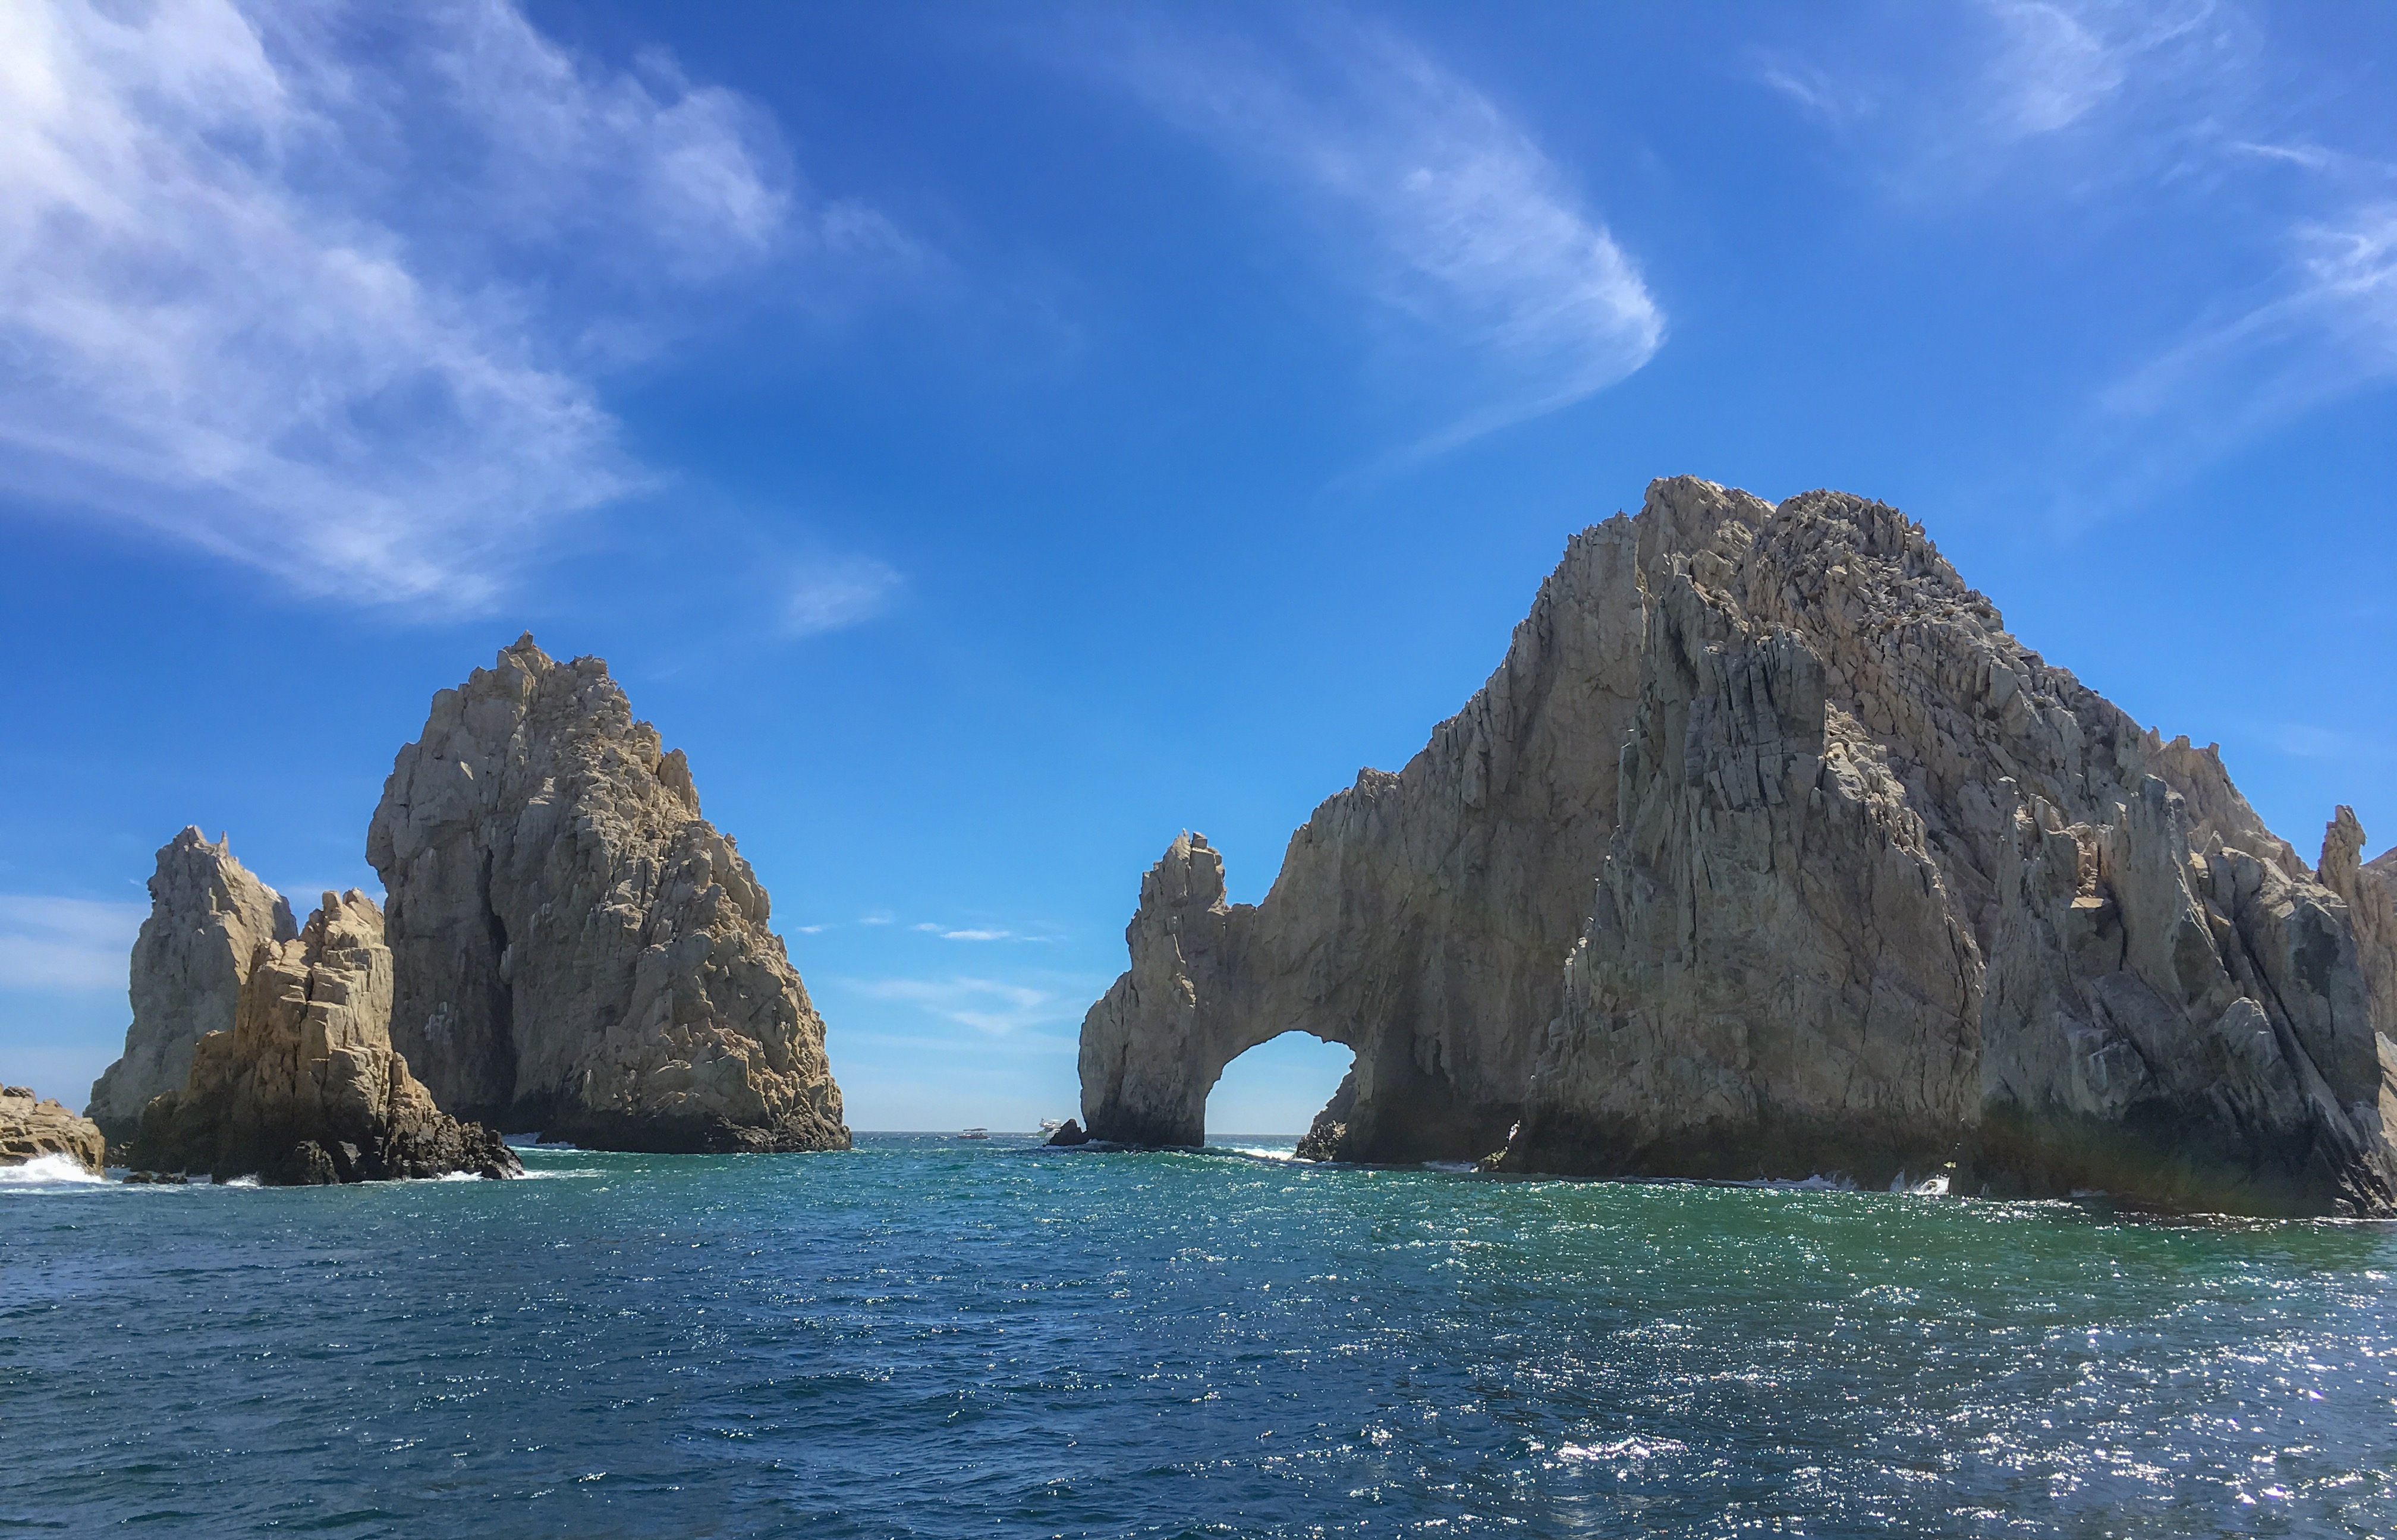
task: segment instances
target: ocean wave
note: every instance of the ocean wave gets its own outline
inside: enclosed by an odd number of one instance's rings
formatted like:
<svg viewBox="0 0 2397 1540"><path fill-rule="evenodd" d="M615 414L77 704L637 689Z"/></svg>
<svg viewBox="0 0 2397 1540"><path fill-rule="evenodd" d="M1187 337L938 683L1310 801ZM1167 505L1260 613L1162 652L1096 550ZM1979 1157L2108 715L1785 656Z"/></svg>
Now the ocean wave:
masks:
<svg viewBox="0 0 2397 1540"><path fill-rule="evenodd" d="M111 1185L106 1176L90 1172L72 1157L53 1154L37 1157L21 1164L0 1167L0 1186L31 1188L91 1186Z"/></svg>

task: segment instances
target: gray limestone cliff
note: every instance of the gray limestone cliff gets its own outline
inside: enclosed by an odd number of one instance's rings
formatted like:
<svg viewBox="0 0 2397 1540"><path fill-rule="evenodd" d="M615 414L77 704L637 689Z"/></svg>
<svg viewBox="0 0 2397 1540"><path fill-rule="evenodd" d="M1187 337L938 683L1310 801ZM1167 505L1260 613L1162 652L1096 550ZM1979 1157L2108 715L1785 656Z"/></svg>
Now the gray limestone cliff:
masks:
<svg viewBox="0 0 2397 1540"><path fill-rule="evenodd" d="M159 851L148 888L154 904L131 953L129 992L132 1014L122 1054L93 1085L87 1113L112 1140L131 1137L150 1099L185 1084L194 1045L208 1033L231 1030L244 981L259 944L294 938L297 928L288 902L250 874L231 853L227 840L209 843L196 827L187 827Z"/></svg>
<svg viewBox="0 0 2397 1540"><path fill-rule="evenodd" d="M769 921L769 897L730 839L703 819L684 755L665 749L596 658L553 661L527 635L460 688L436 694L422 739L401 749L368 831L368 855L388 891L387 927L395 964L395 1039L445 1107L479 1119L596 1147L663 1151L816 1150L848 1147L840 1098L825 1056L823 1023Z"/></svg>
<svg viewBox="0 0 2397 1540"><path fill-rule="evenodd" d="M205 1172L220 1181L254 1174L272 1185L311 1185L473 1172L492 1178L521 1173L517 1159L494 1132L442 1114L392 1046L389 1031L393 971L381 913L367 894L354 889L340 896L329 891L295 940L261 943L246 977L233 1029L210 1034L195 1047L186 1085L152 1100L124 1162L143 1172Z"/></svg>
<svg viewBox="0 0 2397 1540"><path fill-rule="evenodd" d="M1924 1177L1956 1162L1960 1185L1994 1193L2101 1189L2176 1207L2385 1213L2397 1199L2387 1018L2397 939L2373 931L2388 890L2337 824L2319 877L2253 813L2212 751L2162 739L2020 644L1902 514L1846 494L1811 492L1775 505L1689 477L1654 483L1641 510L1576 536L1491 684L1396 778L1369 771L1302 828L1263 904L1226 904L1219 856L1186 836L1149 875L1129 932L1132 966L1084 1022L1084 1118L1094 1136L1132 1143L1196 1143L1207 1090L1233 1053L1288 1029L1355 1045L1357 1068L1307 1137L1307 1153L1359 1160L1488 1156L1499 1169L1608 1175Z"/></svg>

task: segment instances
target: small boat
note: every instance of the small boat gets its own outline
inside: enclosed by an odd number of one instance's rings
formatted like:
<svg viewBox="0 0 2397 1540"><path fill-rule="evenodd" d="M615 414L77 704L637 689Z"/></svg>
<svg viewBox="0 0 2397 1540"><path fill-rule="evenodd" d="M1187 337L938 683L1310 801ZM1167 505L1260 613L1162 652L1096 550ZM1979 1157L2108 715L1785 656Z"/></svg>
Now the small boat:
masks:
<svg viewBox="0 0 2397 1540"><path fill-rule="evenodd" d="M1042 1118L1038 1120L1038 1131L1043 1134L1052 1134L1065 1126L1065 1120L1047 1118Z"/></svg>
<svg viewBox="0 0 2397 1540"><path fill-rule="evenodd" d="M975 1127L963 1130L957 1137L962 1140L985 1140L990 1136L986 1128Z"/></svg>

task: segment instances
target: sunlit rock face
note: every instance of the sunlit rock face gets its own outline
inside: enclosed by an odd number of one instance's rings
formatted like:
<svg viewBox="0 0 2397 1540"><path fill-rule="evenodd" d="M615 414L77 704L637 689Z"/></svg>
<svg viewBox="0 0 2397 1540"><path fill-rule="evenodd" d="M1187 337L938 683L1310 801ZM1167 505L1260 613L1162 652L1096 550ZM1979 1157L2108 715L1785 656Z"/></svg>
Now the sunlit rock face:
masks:
<svg viewBox="0 0 2397 1540"><path fill-rule="evenodd" d="M151 1098L185 1085L195 1044L210 1032L230 1031L253 957L261 944L291 940L298 931L289 906L280 895L251 875L231 853L228 841L208 842L196 827L187 827L159 851L148 887L154 905L137 938L130 961L129 993L132 1013L123 1053L94 1084L87 1113L112 1140L131 1138Z"/></svg>
<svg viewBox="0 0 2397 1540"><path fill-rule="evenodd" d="M102 1172L109 1144L95 1121L76 1115L57 1100L39 1098L31 1088L0 1086L0 1167L20 1165L47 1158L66 1158L94 1175Z"/></svg>
<svg viewBox="0 0 2397 1540"><path fill-rule="evenodd" d="M495 1132L441 1113L391 1045L392 962L380 910L365 893L354 889L343 894L329 893L295 939L260 944L244 982L233 1028L208 1036L195 1047L186 1084L148 1103L137 1136L121 1159L143 1172L205 1173L220 1181L252 1175L271 1185L315 1185L472 1173L494 1178L521 1174L517 1159Z"/></svg>
<svg viewBox="0 0 2397 1540"><path fill-rule="evenodd" d="M1473 1158L1498 1147L1517 1117L1533 1051L1561 998L1560 961L1587 915L1588 888L1614 824L1614 751L1630 725L1640 682L1639 594L1634 521L1620 516L1573 538L1484 688L1397 774L1367 770L1293 834L1274 888L1257 906L1226 904L1222 859L1199 835L1180 837L1146 878L1128 933L1132 967L1088 1013L1079 1049L1085 1126L1095 1139L1183 1145L1201 1142L1206 1095L1231 1057L1286 1030L1306 1031L1358 1051L1337 1136L1309 1145L1348 1159Z"/></svg>
<svg viewBox="0 0 2397 1540"><path fill-rule="evenodd" d="M2017 642L1908 518L1868 500L1819 491L1774 504L1690 477L1654 483L1641 511L1577 536L1493 682L1399 777L1369 771L1300 830L1271 894L1253 909L1223 902L1220 858L1186 838L1150 875L1130 932L1133 964L1084 1023L1084 1118L1097 1138L1181 1144L1200 1138L1205 1091L1232 1054L1286 1029L1308 1030L1358 1048L1357 1071L1307 1139L1309 1154L1372 1160L1484 1155L1501 1169L1593 1174L1893 1180L1954 1171L1962 1187L2042 1194L2094 1189L2167 1205L2283 1212L2389 1212L2397 1188L2385 1120L2397 1114L2386 1021L2397 939L2376 929L2387 889L2336 824L2321 878L2241 798L2213 751L2163 741Z"/></svg>
<svg viewBox="0 0 2397 1540"><path fill-rule="evenodd" d="M824 1049L824 1024L769 922L769 897L732 841L705 821L683 754L665 751L597 658L553 661L526 636L458 689L437 693L422 739L401 749L368 831L368 857L384 880L395 970L393 1037L444 1107L481 1120L596 1147L663 1151L845 1149L850 1138Z"/></svg>

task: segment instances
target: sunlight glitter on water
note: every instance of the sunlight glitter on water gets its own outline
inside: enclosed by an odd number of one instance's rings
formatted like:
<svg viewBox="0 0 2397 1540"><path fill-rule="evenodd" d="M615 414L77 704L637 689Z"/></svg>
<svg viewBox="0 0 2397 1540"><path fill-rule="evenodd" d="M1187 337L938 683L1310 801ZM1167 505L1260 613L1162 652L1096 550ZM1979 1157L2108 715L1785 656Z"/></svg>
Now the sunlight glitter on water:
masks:
<svg viewBox="0 0 2397 1540"><path fill-rule="evenodd" d="M327 1190L59 1186L15 1210L0 1319L0 1394L13 1413L0 1522L93 1531L149 1520L185 1533L329 1526L355 1534L1296 1535L1494 1532L1607 1535L2387 1533L2397 1528L2397 1330L2384 1303L2397 1248L2388 1225L2125 1222L2092 1206L2001 1204L1861 1191L1503 1180L1434 1170L1305 1167L1272 1141L1170 1156L1041 1151L1033 1140L864 1137L850 1156L664 1158L528 1150L538 1183L407 1183Z"/></svg>

